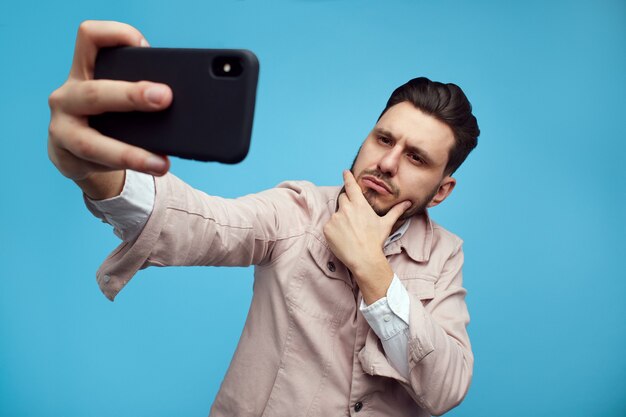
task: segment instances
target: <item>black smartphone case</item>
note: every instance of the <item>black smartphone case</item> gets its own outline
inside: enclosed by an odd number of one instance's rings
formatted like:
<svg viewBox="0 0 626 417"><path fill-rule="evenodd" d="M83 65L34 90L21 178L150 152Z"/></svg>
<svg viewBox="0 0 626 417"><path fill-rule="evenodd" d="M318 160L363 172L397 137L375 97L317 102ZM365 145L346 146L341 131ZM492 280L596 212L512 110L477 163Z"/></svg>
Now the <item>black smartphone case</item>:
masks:
<svg viewBox="0 0 626 417"><path fill-rule="evenodd" d="M100 49L96 60L94 78L133 81L147 80L164 83L170 86L173 92L173 101L170 107L163 111L153 112L111 112L89 117L89 125L103 134L157 153L204 161L216 161L226 163L236 163L242 161L248 153L253 121L259 66L256 56L248 50L117 47ZM236 64L231 66L238 75L227 74L215 69L225 61Z"/></svg>

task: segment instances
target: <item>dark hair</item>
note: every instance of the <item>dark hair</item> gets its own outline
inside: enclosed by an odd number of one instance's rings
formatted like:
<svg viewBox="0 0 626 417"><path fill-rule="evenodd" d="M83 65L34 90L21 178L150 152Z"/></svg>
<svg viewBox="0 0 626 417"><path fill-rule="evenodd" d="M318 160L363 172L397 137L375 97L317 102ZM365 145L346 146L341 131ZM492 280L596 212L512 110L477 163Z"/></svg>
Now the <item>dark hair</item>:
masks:
<svg viewBox="0 0 626 417"><path fill-rule="evenodd" d="M423 112L432 116L449 126L454 134L455 143L449 152L448 162L444 171L445 175L450 175L456 171L470 153L477 145L477 138L480 133L476 118L472 113L472 106L459 86L451 83L446 84L432 81L424 77L420 77L411 80L396 89L392 94L379 118L391 107L402 102L407 101Z"/></svg>

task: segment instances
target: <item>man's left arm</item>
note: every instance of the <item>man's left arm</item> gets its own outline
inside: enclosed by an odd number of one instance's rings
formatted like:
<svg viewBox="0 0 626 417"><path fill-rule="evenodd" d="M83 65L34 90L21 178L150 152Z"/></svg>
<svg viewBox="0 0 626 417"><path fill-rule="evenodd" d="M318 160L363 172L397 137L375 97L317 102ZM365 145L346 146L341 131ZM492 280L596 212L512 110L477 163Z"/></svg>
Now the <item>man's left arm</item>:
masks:
<svg viewBox="0 0 626 417"><path fill-rule="evenodd" d="M393 279L387 291L387 296L378 300L372 304L368 305L361 299L360 310L369 325L381 342L387 359L396 371L408 381L409 377L408 341L409 325L410 299L408 292L395 274Z"/></svg>
<svg viewBox="0 0 626 417"><path fill-rule="evenodd" d="M363 359L377 364L365 372L395 378L404 385L415 400L423 408L436 415L442 414L460 403L468 390L472 375L473 359L466 328L469 318L464 300L465 292L462 286L462 273L463 255L459 241L443 268L435 287L435 297L425 307L417 295L409 290L409 309L408 354L409 376L407 381L387 360ZM358 284L365 302L369 305L384 297L393 279L394 275L382 251L382 244L390 232L393 225L408 206L404 203L397 204L384 217L379 217L370 207L351 173L345 172L346 195L340 195L339 208L323 230L333 252L350 269Z"/></svg>

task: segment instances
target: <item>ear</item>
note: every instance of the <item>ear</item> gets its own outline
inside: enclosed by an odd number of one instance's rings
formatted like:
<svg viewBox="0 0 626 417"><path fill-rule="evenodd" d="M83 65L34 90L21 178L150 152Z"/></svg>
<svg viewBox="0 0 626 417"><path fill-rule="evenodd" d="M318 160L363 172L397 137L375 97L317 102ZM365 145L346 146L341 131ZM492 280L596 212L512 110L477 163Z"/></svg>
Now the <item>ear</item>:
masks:
<svg viewBox="0 0 626 417"><path fill-rule="evenodd" d="M445 176L442 180L435 194L430 201L427 206L428 208L436 206L442 202L450 195L456 184L456 180L450 176Z"/></svg>

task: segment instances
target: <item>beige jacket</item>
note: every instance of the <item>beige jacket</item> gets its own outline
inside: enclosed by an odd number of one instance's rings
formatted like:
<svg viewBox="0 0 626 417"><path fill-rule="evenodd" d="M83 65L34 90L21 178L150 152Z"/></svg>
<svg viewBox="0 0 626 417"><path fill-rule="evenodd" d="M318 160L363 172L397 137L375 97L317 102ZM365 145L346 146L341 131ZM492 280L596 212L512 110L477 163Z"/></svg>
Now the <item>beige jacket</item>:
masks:
<svg viewBox="0 0 626 417"><path fill-rule="evenodd" d="M469 318L464 299L466 292L462 285L462 241L424 216L414 218L404 236L384 248L390 264L410 294L409 353L410 380L403 378L389 363L379 340L359 311L360 293L346 268L329 249L321 229L335 210L339 187L318 187L306 182L288 182L268 191L232 200L207 195L192 188L171 174L155 179L156 195L154 210L137 240L121 244L105 261L97 273L97 280L104 293L111 301L139 269L149 266L188 265L255 266L254 295L242 335L228 371L211 409L210 416L264 417L331 416L415 416L440 415L461 402L471 382L473 358L466 328Z"/></svg>

